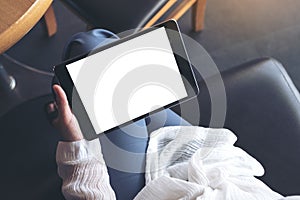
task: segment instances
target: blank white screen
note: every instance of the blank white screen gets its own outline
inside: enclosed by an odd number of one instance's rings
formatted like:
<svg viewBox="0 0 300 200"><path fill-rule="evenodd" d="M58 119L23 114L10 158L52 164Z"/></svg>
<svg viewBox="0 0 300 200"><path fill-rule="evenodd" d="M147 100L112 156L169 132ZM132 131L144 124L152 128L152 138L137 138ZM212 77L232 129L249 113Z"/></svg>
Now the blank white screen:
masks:
<svg viewBox="0 0 300 200"><path fill-rule="evenodd" d="M165 28L162 27L138 37L112 47L88 57L77 61L66 66L77 90L82 102L97 133L100 133L148 113L153 110L167 105L188 96L184 85L174 56L169 42Z"/></svg>

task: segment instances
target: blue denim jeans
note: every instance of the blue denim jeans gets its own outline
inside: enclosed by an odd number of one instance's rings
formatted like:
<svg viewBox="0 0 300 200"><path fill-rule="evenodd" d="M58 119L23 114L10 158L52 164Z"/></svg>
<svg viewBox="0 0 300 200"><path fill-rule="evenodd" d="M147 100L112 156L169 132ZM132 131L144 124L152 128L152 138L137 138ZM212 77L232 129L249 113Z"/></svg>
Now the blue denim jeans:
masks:
<svg viewBox="0 0 300 200"><path fill-rule="evenodd" d="M146 153L149 136L149 133L157 129L165 126L190 125L188 122L183 119L170 109L166 109L122 128L116 129L105 134L100 135L100 140L102 148L102 152L107 165L110 178L110 182L115 192L118 199L133 199L140 190L144 187L145 181L144 174ZM103 29L95 29L87 32L78 33L71 38L65 47L63 55L63 60L83 54L87 53L97 47L119 39L118 36L111 32Z"/></svg>

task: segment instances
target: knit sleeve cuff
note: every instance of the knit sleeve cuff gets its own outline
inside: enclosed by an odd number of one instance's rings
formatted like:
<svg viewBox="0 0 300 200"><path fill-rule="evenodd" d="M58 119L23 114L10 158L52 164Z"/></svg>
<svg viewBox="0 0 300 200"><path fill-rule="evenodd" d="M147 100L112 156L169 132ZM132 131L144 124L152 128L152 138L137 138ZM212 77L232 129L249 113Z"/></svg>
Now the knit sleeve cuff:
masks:
<svg viewBox="0 0 300 200"><path fill-rule="evenodd" d="M84 160L94 158L100 161L104 164L104 160L102 155L100 143L99 139L91 140L93 141L88 141L83 139L83 140L76 141L72 142L65 142L61 141L58 143L56 155L56 159L57 163L73 163L80 162Z"/></svg>

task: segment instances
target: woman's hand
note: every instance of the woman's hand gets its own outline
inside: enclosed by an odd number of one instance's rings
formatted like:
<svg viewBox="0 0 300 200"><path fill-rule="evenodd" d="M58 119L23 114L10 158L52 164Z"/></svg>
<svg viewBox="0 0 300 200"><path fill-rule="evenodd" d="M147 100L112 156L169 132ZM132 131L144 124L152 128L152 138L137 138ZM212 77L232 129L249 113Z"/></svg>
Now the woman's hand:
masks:
<svg viewBox="0 0 300 200"><path fill-rule="evenodd" d="M51 123L55 128L59 130L60 133L63 140L66 141L71 142L81 140L83 139L83 136L76 118L70 109L66 95L62 88L58 85L53 85L53 89L56 94L56 102L55 102L48 104L46 109L48 114L55 113L53 112L58 112L56 118L52 119Z"/></svg>

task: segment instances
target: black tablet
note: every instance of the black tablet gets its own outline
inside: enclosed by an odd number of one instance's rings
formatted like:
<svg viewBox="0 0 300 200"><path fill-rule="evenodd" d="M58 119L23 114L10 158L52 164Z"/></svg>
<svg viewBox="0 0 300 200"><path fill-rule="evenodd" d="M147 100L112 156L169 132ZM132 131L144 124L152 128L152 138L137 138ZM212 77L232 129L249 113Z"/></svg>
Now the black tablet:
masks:
<svg viewBox="0 0 300 200"><path fill-rule="evenodd" d="M109 131L145 117L145 116L169 107L196 96L198 93L198 88L182 39L177 23L173 20L171 20L129 36L118 40L96 49L89 53L67 61L59 65L55 66L54 71L62 87L65 91L70 105L78 120L83 133L86 139L90 140L98 137L98 134Z"/></svg>

